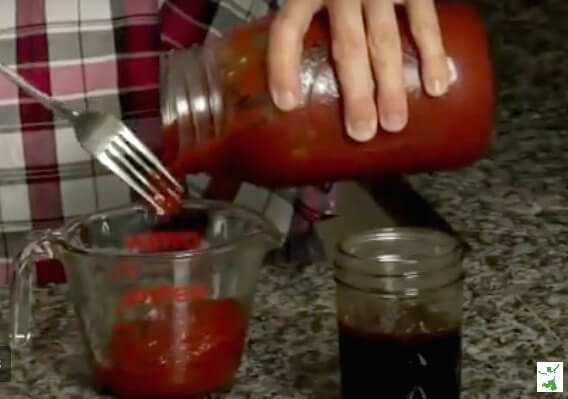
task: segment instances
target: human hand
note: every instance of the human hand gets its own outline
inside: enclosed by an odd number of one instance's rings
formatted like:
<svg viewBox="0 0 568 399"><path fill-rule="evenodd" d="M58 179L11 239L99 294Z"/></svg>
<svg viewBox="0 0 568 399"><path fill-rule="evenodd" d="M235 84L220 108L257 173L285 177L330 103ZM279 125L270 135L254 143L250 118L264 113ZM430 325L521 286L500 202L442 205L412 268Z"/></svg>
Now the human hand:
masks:
<svg viewBox="0 0 568 399"><path fill-rule="evenodd" d="M268 54L269 82L273 99L277 107L285 111L293 110L299 103L301 98L299 78L299 68L303 38L315 13L325 6L329 14L332 39L332 52L341 89L345 111L346 129L350 137L358 141L367 141L375 136L379 121L384 130L394 132L402 130L407 123L408 113L404 77L401 41L395 11L395 4L405 4L408 13L411 31L420 52L422 79L427 93L432 96L442 96L448 89L449 74L437 16L433 0L287 0L276 16L271 28Z"/></svg>

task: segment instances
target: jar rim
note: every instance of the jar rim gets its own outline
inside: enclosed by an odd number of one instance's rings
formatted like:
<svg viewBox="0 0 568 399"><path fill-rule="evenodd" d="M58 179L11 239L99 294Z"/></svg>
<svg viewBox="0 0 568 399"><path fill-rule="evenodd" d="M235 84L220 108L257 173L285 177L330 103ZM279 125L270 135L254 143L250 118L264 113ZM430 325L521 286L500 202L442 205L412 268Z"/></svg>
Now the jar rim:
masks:
<svg viewBox="0 0 568 399"><path fill-rule="evenodd" d="M338 242L335 265L336 269L342 269L346 268L376 277L396 277L411 278L436 273L443 269L454 267L456 257L462 258L468 249L467 244L457 236L444 231L429 228L417 227L390 227L364 231L350 235ZM431 254L426 252L411 256L396 253L374 254L370 256L365 256L355 250L372 243L394 241L395 239L403 243L406 239L409 243L420 243L427 246L429 242L437 246L437 252ZM383 270L376 265L384 265ZM425 264L431 267L424 268Z"/></svg>
<svg viewBox="0 0 568 399"><path fill-rule="evenodd" d="M466 249L467 245L458 237L443 231L429 228L417 227L385 227L361 232L349 235L340 241L337 246L337 250L342 255L354 259L368 260L372 258L359 256L348 248L356 244L360 244L378 241L383 241L399 239L411 239L416 240L418 239L442 242L450 244L448 249L441 253L431 255L425 254L420 255L424 258L439 258L457 253Z"/></svg>

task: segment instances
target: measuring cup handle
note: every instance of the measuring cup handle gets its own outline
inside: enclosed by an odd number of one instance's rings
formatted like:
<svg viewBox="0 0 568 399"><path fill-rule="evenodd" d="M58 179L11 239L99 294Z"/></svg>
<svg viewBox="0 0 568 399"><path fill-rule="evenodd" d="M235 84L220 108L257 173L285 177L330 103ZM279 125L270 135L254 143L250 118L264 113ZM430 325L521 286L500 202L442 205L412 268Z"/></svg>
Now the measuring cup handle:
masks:
<svg viewBox="0 0 568 399"><path fill-rule="evenodd" d="M32 333L32 313L31 308L33 297L33 288L35 281L35 263L41 260L54 258L54 254L52 246L56 239L57 233L50 231L45 231L38 233L33 233L32 241L26 245L13 262L11 269L10 290L10 344L13 349L23 346L30 340Z"/></svg>

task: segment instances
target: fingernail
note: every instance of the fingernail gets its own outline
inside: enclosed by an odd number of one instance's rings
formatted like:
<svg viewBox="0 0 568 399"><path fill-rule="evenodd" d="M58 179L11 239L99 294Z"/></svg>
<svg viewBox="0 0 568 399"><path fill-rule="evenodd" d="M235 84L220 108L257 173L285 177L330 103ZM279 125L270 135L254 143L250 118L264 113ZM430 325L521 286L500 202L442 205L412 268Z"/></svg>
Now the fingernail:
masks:
<svg viewBox="0 0 568 399"><path fill-rule="evenodd" d="M431 81L427 84L427 89L428 93L432 96L440 96L444 94L447 90L447 85L443 83L440 79L433 79L435 80Z"/></svg>
<svg viewBox="0 0 568 399"><path fill-rule="evenodd" d="M399 111L394 111L396 112L391 112L381 113L381 125L386 131L393 132L398 132L402 130L405 126L407 122L407 113Z"/></svg>
<svg viewBox="0 0 568 399"><path fill-rule="evenodd" d="M347 132L350 137L355 140L360 142L364 142L369 140L375 136L377 125L377 121L360 121L352 124L350 123L347 124Z"/></svg>
<svg viewBox="0 0 568 399"><path fill-rule="evenodd" d="M282 92L274 91L273 94L273 99L275 103L278 108L284 111L290 111L294 109L297 105L297 101L295 95L290 91L286 91Z"/></svg>

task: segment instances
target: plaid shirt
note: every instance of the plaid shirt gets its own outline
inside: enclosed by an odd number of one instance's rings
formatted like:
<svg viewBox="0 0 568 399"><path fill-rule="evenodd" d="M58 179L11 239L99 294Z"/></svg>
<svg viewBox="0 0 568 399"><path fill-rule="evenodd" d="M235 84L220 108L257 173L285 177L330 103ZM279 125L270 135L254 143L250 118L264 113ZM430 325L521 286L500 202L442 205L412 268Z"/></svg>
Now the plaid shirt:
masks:
<svg viewBox="0 0 568 399"><path fill-rule="evenodd" d="M37 87L76 109L102 109L120 117L153 149L159 153L161 146L159 80L159 51L185 47L206 41L210 36L220 36L227 29L242 22L262 16L278 7L278 0L2 0L0 7L0 61L14 67ZM80 147L70 126L66 121L55 119L52 114L0 76L0 257L0 282L5 272L7 262L21 246L26 233L33 230L58 227L70 218L133 201L136 197L120 180L111 174ZM330 186L301 188L274 193L249 184L242 184L234 201L262 211L284 231L313 234L312 223L324 215L334 213ZM216 184L206 175L187 176L187 192L199 196ZM323 256L312 251L296 251L293 255L303 257Z"/></svg>

